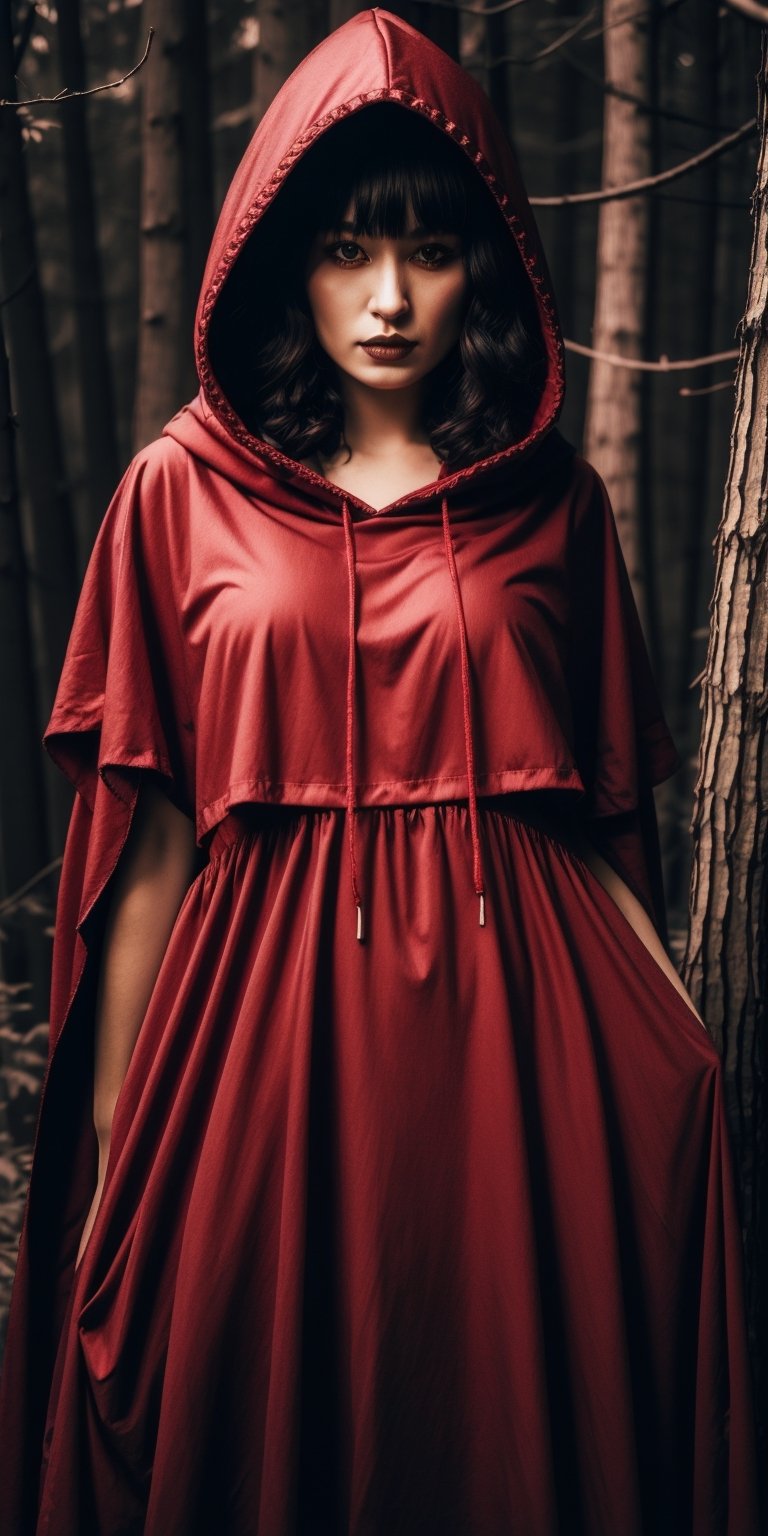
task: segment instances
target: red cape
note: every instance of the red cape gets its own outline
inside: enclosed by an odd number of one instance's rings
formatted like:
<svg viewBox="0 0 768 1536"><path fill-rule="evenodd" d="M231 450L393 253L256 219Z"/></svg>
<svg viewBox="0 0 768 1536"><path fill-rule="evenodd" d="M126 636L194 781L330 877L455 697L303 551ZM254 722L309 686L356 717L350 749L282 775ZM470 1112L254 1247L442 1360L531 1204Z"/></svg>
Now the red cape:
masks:
<svg viewBox="0 0 768 1536"><path fill-rule="evenodd" d="M197 316L196 347L202 392L130 466L106 514L87 571L44 746L77 788L62 870L54 943L49 1056L12 1298L0 1406L4 1450L0 1510L7 1531L32 1530L44 1423L56 1344L82 1227L96 1181L96 1149L91 1122L93 1007L105 894L129 831L141 774L159 773L177 804L195 819L201 850L230 805L249 800L351 806L412 803L525 788L562 791L664 933L664 903L652 787L680 766L651 673L605 486L556 429L564 391L563 346L546 263L512 151L482 91L458 66L396 16L376 8L358 14L309 55L279 93L257 131L229 190L213 240ZM340 118L382 99L423 114L460 145L495 196L534 287L549 363L547 381L528 436L485 461L439 480L377 511L251 435L214 378L207 344L228 271L303 150ZM348 662L354 664L351 711L347 703ZM343 536L353 526L354 554Z"/></svg>

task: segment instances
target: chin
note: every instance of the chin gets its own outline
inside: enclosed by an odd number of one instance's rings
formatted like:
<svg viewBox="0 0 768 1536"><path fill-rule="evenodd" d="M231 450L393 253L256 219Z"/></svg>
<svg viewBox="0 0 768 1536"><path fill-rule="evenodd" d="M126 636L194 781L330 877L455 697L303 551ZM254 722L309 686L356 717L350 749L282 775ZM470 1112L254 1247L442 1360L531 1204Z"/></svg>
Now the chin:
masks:
<svg viewBox="0 0 768 1536"><path fill-rule="evenodd" d="M369 367L358 363L356 367L345 367L340 363L335 364L339 373L356 382L381 390L388 390L400 388L405 384L412 384L422 376L422 369L416 370L401 368L386 375L375 363L371 362Z"/></svg>
<svg viewBox="0 0 768 1536"><path fill-rule="evenodd" d="M385 370L380 363L367 359L363 363L359 362L355 370L351 370L353 378L360 379L366 384L380 384L386 390L403 383L415 384L416 379L422 379L432 370L433 364L424 365L424 357L406 366L401 362Z"/></svg>
<svg viewBox="0 0 768 1536"><path fill-rule="evenodd" d="M417 381L421 376L421 372L417 373L409 370L401 369L385 377L382 372L375 376L367 373L361 376L361 381L379 388L388 389L401 387L405 383L411 384Z"/></svg>

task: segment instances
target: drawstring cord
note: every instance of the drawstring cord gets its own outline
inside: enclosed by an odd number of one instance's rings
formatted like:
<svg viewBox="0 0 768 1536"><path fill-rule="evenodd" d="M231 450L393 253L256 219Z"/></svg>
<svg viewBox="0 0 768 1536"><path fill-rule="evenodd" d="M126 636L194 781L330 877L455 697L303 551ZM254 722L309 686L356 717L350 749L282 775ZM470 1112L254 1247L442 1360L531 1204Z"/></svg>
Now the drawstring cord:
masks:
<svg viewBox="0 0 768 1536"><path fill-rule="evenodd" d="M342 506L348 568L348 662L346 728L346 798L351 874L353 897L357 910L357 940L363 941L363 908L357 880L357 867L355 845L356 815L354 785L354 718L356 650L355 640L356 587L355 547L348 501L344 496Z"/></svg>
<svg viewBox="0 0 768 1536"><path fill-rule="evenodd" d="M352 520L346 495L341 502L348 570L348 661L346 727L346 797L350 866L353 898L357 911L357 940L364 938L362 899L358 885L356 851L356 820L354 762L354 714L356 671L356 555ZM473 873L474 887L480 903L479 924L485 926L485 887L482 870L477 810L477 795L472 725L469 668L466 624L449 518L447 495L442 496L442 517L445 549L455 597L460 644L463 711L470 821L473 852Z"/></svg>
<svg viewBox="0 0 768 1536"><path fill-rule="evenodd" d="M478 826L476 782L472 728L468 652L465 617L449 519L447 495L442 496L442 516L445 547L456 601L461 650L462 690L470 820L473 851L473 875L475 891L479 898L479 925L485 925L485 886L482 871Z"/></svg>

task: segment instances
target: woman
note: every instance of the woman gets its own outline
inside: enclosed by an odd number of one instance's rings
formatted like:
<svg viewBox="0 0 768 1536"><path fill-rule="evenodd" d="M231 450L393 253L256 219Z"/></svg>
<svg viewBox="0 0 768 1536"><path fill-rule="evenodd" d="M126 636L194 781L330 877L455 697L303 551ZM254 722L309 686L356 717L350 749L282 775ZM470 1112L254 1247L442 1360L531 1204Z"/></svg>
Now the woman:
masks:
<svg viewBox="0 0 768 1536"><path fill-rule="evenodd" d="M267 112L232 183L213 241L195 327L201 393L131 465L104 520L88 570L45 746L77 787L56 919L50 1056L11 1310L0 1421L7 1456L0 1499L4 1533L277 1536L303 1532L512 1536L756 1533L754 1447L738 1221L718 1052L668 958L652 787L680 764L658 701L604 485L555 428L564 390L562 341L546 265L511 151L484 94L460 68L395 15L376 9L358 14L304 59Z"/></svg>

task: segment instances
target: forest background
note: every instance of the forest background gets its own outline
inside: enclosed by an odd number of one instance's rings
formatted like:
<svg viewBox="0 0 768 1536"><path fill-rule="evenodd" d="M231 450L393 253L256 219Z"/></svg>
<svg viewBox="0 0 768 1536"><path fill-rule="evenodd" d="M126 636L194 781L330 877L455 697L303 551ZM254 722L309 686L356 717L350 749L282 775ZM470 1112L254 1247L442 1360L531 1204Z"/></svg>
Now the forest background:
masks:
<svg viewBox="0 0 768 1536"><path fill-rule="evenodd" d="M3 708L0 742L0 1337L4 1330L46 1056L50 950L58 875L73 793L41 748L80 583L104 511L124 467L196 390L192 342L194 307L217 209L249 138L282 82L308 50L362 6L338 0L64 0L61 5L17 2L0 8L0 97L31 104L0 107L0 686ZM607 480L667 719L685 762L681 772L656 791L673 957L697 981L691 942L693 826L717 534L729 478L741 323L754 270L753 205L759 151L757 85L768 12L758 0L496 0L491 4L436 1L389 6L459 60L486 88L514 143L547 253L567 345L567 395L560 426ZM759 982L752 976L751 1026L729 1044L719 1017L713 1032L729 1058L729 1108L748 1243L753 1351L765 1421L765 1327L756 1300L765 1279L764 1218L756 1203L765 1172L765 1106ZM730 922L744 922L744 970L755 952L748 930L765 915L730 906ZM632 196L614 194L639 180L645 185Z"/></svg>

